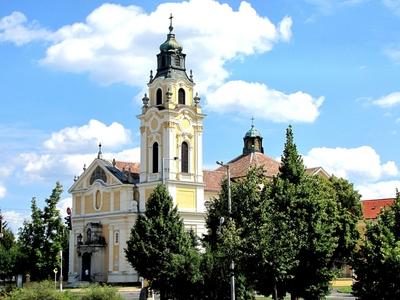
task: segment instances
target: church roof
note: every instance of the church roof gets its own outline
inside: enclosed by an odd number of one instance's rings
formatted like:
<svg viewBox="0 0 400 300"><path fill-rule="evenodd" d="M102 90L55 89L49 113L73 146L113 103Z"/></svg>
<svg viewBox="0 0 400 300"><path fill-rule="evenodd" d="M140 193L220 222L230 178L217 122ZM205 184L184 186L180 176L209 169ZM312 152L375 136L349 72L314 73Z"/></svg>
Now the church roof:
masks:
<svg viewBox="0 0 400 300"><path fill-rule="evenodd" d="M382 210L383 208L391 205L395 202L395 198L387 198L383 199L361 200L362 212L365 219L376 219L378 215Z"/></svg>
<svg viewBox="0 0 400 300"><path fill-rule="evenodd" d="M260 152L252 152L252 153L241 155L232 160L228 163L230 167L231 177L234 178L245 177L248 171L251 167L263 167L264 171L264 175L267 177L272 177L278 174L279 170L280 163L272 158ZM217 169L219 171L223 171L226 169L222 166Z"/></svg>
<svg viewBox="0 0 400 300"><path fill-rule="evenodd" d="M221 171L217 170L203 170L203 179L205 186L205 191L218 192L220 191L221 187L222 180L226 177L226 172L225 170Z"/></svg>

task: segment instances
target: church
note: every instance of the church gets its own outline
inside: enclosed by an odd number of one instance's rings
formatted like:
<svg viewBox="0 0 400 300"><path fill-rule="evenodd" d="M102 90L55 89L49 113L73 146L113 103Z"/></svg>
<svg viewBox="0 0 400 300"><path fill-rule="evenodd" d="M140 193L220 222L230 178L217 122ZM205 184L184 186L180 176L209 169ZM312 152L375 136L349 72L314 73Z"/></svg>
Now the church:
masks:
<svg viewBox="0 0 400 300"><path fill-rule="evenodd" d="M89 281L115 283L138 282L139 276L126 260L124 250L137 217L145 211L146 202L155 187L161 183L165 184L184 222L186 228L201 236L206 233L205 223L206 203L218 195L221 182L226 175L226 168L222 166L214 170L203 170L202 136L204 115L201 108L200 97L195 92L192 71L187 74L185 65L186 57L173 32L172 15L166 41L160 45L160 51L157 55L157 70L155 74L151 72L148 84L148 92L143 96L141 112L137 117L140 121L140 163L103 160L101 144L97 157L74 182L69 191L72 195L72 230L70 231L68 281L72 283L79 281ZM273 177L279 172L279 162L265 155L262 143L262 136L252 123L250 130L245 133L242 154L229 162L231 178L244 177L251 166L262 166L266 177ZM313 168L306 171L326 177L330 176L321 168Z"/></svg>

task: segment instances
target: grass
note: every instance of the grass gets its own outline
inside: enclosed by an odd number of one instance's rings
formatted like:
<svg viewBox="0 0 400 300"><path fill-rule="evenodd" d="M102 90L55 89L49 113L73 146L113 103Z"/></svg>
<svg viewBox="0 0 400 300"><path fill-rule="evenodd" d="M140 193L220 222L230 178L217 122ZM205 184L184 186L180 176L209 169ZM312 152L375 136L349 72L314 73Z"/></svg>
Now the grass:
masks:
<svg viewBox="0 0 400 300"><path fill-rule="evenodd" d="M348 293L348 294L352 293L352 287L350 286L344 286L340 287L341 286L334 288L340 293Z"/></svg>

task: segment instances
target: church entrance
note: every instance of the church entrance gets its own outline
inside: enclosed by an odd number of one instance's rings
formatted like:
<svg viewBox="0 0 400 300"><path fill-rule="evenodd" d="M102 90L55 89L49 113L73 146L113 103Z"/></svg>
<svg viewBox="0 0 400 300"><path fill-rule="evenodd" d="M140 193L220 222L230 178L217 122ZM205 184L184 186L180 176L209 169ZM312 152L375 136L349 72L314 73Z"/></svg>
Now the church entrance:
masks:
<svg viewBox="0 0 400 300"><path fill-rule="evenodd" d="M91 281L91 253L83 253L82 256L82 281Z"/></svg>

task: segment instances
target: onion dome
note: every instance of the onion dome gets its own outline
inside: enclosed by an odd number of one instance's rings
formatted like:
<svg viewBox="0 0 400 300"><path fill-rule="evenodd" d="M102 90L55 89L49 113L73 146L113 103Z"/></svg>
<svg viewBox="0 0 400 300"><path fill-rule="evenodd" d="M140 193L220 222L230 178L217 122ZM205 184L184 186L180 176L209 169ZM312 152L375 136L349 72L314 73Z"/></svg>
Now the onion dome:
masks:
<svg viewBox="0 0 400 300"><path fill-rule="evenodd" d="M160 51L163 52L174 52L178 51L180 52L182 51L182 47L175 38L175 34L171 32L173 31L172 20L173 17L171 13L170 20L169 33L167 36L167 40L163 43L160 46Z"/></svg>
<svg viewBox="0 0 400 300"><path fill-rule="evenodd" d="M250 130L247 131L245 135L245 139L247 137L255 138L253 137L258 137L262 138L262 137L259 131L255 128L253 124L252 123Z"/></svg>

